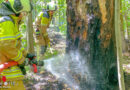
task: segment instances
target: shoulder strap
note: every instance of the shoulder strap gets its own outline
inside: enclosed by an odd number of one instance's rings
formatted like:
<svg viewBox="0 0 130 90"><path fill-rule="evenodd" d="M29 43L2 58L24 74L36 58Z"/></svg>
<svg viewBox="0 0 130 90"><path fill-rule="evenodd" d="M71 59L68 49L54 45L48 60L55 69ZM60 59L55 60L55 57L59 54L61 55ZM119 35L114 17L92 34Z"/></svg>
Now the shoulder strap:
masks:
<svg viewBox="0 0 130 90"><path fill-rule="evenodd" d="M4 16L0 17L0 23L7 21L12 21L14 23L13 19L9 16Z"/></svg>

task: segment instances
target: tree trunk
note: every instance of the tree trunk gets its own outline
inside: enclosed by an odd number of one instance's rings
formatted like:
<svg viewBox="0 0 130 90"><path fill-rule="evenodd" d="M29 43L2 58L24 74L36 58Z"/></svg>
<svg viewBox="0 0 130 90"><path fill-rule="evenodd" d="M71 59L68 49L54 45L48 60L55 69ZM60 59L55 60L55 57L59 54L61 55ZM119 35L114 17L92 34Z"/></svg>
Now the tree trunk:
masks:
<svg viewBox="0 0 130 90"><path fill-rule="evenodd" d="M67 6L68 4L67 11L67 25L68 23L67 30L67 45L66 52L69 53L76 52L77 50L80 54L82 58L79 59L82 60L86 60L83 62L85 62L89 70L89 74L87 78L87 81L83 81L85 80L81 78L79 83L81 88L81 90L119 90L118 82L117 65L117 54L116 45L114 21L114 9L115 5L114 4L114 0L67 0Z"/></svg>
<svg viewBox="0 0 130 90"><path fill-rule="evenodd" d="M34 47L33 40L34 42L33 36L33 32L32 19L32 13L29 13L29 14L27 18L27 49L29 53L34 53Z"/></svg>
<svg viewBox="0 0 130 90"><path fill-rule="evenodd" d="M122 42L123 40L122 47L122 51L123 53L127 50L126 49L125 36L125 34L123 26L124 22L123 21L123 13L121 11L120 16L120 20L121 20L120 24L121 30ZM120 7L121 5L120 10L122 10L122 1L120 0Z"/></svg>
<svg viewBox="0 0 130 90"><path fill-rule="evenodd" d="M120 0L115 0L115 33L116 41L117 55L117 60L118 70L118 74L119 86L120 90L125 90L124 79L124 75L122 65L122 46L121 37L121 33L120 26L119 26L121 22L120 19Z"/></svg>

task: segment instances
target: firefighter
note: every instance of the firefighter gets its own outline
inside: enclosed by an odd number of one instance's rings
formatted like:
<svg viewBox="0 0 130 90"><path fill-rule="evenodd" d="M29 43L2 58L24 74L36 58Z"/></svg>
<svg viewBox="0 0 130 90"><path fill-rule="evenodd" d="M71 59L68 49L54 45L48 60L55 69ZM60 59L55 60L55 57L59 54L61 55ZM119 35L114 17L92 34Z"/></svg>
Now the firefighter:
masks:
<svg viewBox="0 0 130 90"><path fill-rule="evenodd" d="M50 40L48 36L47 29L49 26L52 19L53 15L56 10L56 4L55 6L54 2L49 2L51 3L47 4L46 8L42 10L44 11L40 12L41 13L37 16L35 24L36 26L35 37L36 35L35 40L37 45L40 46L40 51L41 49L40 53L41 57L40 59L42 59L45 52L46 52L48 45L50 45Z"/></svg>
<svg viewBox="0 0 130 90"><path fill-rule="evenodd" d="M0 65L6 64L7 62L12 61L17 61L19 65L22 65L25 60L26 56L27 58L31 58L35 56L34 55L27 53L25 50L21 49L21 38L22 36L19 30L19 24L23 17L23 16L28 15L26 14L32 10L30 1L28 0L6 0L0 4ZM5 90L5 88L8 88L8 90L25 90L23 83L23 81L24 75L23 75L21 70L19 66L12 66L12 67L5 69L0 74L0 90Z"/></svg>

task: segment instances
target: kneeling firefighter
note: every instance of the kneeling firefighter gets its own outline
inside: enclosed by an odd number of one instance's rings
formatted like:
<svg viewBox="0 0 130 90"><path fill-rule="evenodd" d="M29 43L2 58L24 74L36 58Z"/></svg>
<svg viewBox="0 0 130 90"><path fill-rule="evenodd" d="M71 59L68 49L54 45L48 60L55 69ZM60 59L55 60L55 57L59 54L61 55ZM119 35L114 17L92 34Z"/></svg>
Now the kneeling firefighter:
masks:
<svg viewBox="0 0 130 90"><path fill-rule="evenodd" d="M8 88L8 90L25 90L25 88L23 84L23 80L24 76L22 72L24 72L25 74L23 63L24 65L25 59L26 58L30 59L28 60L29 63L34 65L34 68L37 63L34 64L33 62L34 62L35 55L27 53L25 50L21 49L21 36L19 29L19 24L23 17L24 16L32 10L31 4L29 0L6 0L0 4L0 90L4 90Z"/></svg>

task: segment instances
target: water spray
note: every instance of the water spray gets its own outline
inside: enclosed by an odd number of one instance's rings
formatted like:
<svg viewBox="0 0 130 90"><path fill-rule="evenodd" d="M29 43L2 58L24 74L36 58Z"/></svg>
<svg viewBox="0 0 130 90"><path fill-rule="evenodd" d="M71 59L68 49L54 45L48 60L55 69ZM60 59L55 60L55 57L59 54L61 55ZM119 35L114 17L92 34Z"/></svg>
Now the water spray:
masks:
<svg viewBox="0 0 130 90"><path fill-rule="evenodd" d="M80 77L86 79L87 81L87 77L90 77L88 68L85 62L84 61L83 59L82 61L80 54L76 52L77 53L74 53L67 55L68 54L64 55L59 55L55 57L45 60L44 61L44 67L46 70L50 72L58 78L58 80L59 80L66 83L69 87L75 90L80 90L80 84L74 77L74 75L79 75L80 73Z"/></svg>

